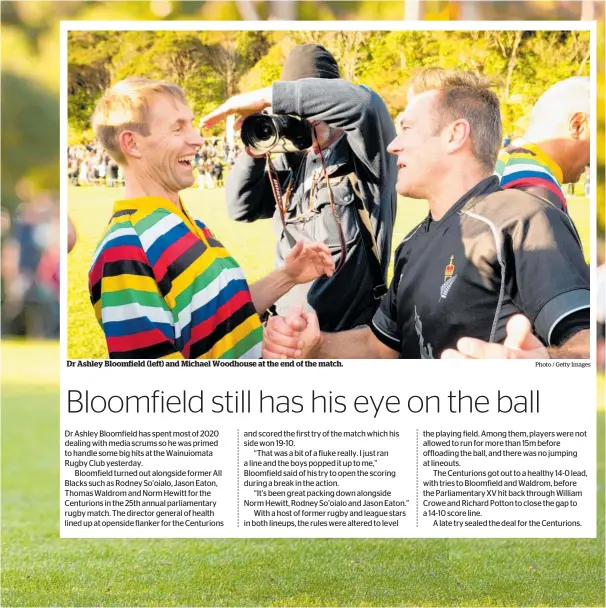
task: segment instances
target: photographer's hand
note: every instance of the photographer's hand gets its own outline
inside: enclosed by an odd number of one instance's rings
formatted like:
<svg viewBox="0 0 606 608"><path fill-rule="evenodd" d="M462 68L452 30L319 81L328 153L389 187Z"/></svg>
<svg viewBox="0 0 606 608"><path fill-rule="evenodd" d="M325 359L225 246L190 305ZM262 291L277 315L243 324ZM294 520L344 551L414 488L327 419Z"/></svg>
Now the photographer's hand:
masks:
<svg viewBox="0 0 606 608"><path fill-rule="evenodd" d="M272 86L262 89L233 96L220 106L200 120L200 128L208 128L212 127L229 115L234 114L238 114L242 117L259 112L272 105ZM241 125L241 119L239 119L234 126L237 131Z"/></svg>

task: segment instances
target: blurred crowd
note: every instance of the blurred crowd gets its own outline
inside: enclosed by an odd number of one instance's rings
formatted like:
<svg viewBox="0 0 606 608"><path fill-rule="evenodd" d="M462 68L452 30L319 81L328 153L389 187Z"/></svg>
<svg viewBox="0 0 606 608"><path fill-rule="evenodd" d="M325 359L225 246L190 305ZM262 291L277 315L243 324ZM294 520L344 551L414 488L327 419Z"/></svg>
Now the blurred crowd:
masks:
<svg viewBox="0 0 606 608"><path fill-rule="evenodd" d="M32 338L57 338L59 334L59 300L60 252L59 229L60 223L58 199L47 193L33 197L30 201L20 203L12 215L2 207L2 259L1 264L2 336L26 336Z"/></svg>
<svg viewBox="0 0 606 608"><path fill-rule="evenodd" d="M112 187L124 185L124 178L120 168L98 144L82 144L68 147L68 176L72 186L101 186ZM200 188L222 188L224 184L224 177L234 164L238 156L242 151L242 147L237 144L230 145L226 140L215 137L206 140L196 153L193 165L196 181L196 185Z"/></svg>
<svg viewBox="0 0 606 608"><path fill-rule="evenodd" d="M603 243L598 248L598 262L596 287L597 291L597 359L598 369L602 370L606 369L606 265L604 247Z"/></svg>
<svg viewBox="0 0 606 608"><path fill-rule="evenodd" d="M108 187L123 185L124 183L122 172L118 165L102 148L99 144L74 145L68 148L68 174L71 184L75 186L99 185L110 186Z"/></svg>

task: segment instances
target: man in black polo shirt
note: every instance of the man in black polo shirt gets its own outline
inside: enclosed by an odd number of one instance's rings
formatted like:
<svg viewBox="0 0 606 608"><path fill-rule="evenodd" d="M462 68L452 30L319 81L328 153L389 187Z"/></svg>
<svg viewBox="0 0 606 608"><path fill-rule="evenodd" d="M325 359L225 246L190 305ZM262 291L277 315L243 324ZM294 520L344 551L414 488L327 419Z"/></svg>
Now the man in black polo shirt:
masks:
<svg viewBox="0 0 606 608"><path fill-rule="evenodd" d="M500 105L487 80L475 74L429 69L414 81L415 94L401 119L401 133L387 148L398 160L397 190L403 196L429 200L429 216L408 234L396 251L393 283L369 327L333 334L319 332L314 314L290 314L288 319L272 318L266 327L263 356L311 356L325 358L437 358L441 356L532 356L589 357L589 275L577 233L568 217L541 199L519 190L502 191L493 172L501 140ZM508 336L507 322L513 317L519 319L518 312L528 317L533 329L519 342ZM473 352L465 352L468 345L479 347Z"/></svg>

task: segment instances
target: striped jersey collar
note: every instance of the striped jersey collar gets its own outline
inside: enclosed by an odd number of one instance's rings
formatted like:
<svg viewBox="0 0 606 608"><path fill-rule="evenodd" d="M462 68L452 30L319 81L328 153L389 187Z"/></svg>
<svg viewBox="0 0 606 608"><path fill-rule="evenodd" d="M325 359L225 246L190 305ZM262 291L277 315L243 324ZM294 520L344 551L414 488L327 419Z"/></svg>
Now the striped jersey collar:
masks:
<svg viewBox="0 0 606 608"><path fill-rule="evenodd" d="M114 213L125 210L130 210L134 209L139 210L145 210L152 211L156 209L166 209L172 212L181 212L181 209L171 201L165 198L157 196L143 196L115 201L114 206Z"/></svg>
<svg viewBox="0 0 606 608"><path fill-rule="evenodd" d="M181 207L177 206L171 201L163 197L151 196L145 196L119 200L115 201L114 205L113 216L126 211L151 213L159 209L163 209L178 216L192 231L200 236L200 230L184 205L180 198Z"/></svg>
<svg viewBox="0 0 606 608"><path fill-rule="evenodd" d="M528 150L534 154L539 162L547 167L558 181L561 185L563 182L563 174L562 170L540 147L535 144L521 139L517 139L507 148L509 149L518 147Z"/></svg>

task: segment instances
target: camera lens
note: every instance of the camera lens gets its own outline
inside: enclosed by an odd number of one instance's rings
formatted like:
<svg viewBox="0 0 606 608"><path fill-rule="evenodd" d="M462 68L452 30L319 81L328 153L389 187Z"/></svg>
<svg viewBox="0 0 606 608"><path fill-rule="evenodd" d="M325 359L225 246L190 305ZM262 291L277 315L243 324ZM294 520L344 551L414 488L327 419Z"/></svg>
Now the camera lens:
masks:
<svg viewBox="0 0 606 608"><path fill-rule="evenodd" d="M312 146L311 128L309 122L293 115L277 115L253 114L244 119L241 131L241 137L245 146L261 154L269 152L290 152L303 150Z"/></svg>
<svg viewBox="0 0 606 608"><path fill-rule="evenodd" d="M261 151L270 150L272 146L276 143L279 137L276 126L272 117L267 115L257 114L248 117L243 121L241 133L242 140L245 146Z"/></svg>
<svg viewBox="0 0 606 608"><path fill-rule="evenodd" d="M270 124L263 121L259 123L256 127L254 131L255 137L262 141L266 140L273 136L273 131Z"/></svg>

